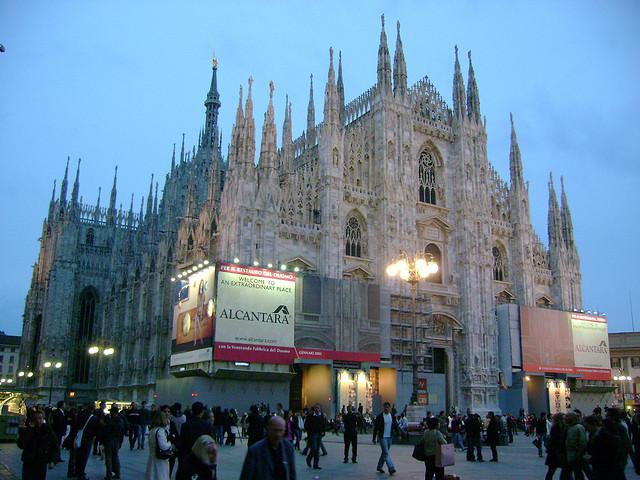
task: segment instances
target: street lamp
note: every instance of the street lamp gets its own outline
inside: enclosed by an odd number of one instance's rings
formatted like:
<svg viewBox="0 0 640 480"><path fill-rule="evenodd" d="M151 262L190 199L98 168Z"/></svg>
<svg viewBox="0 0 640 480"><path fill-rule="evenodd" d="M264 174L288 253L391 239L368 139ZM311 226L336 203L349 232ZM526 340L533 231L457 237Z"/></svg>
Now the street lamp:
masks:
<svg viewBox="0 0 640 480"><path fill-rule="evenodd" d="M96 381L95 379L96 396L99 396L99 383L102 368L102 356L109 358L115 354L115 348L110 346L106 345L102 341L97 345L92 345L88 350L89 355L94 356L98 356L98 364L96 370ZM102 353L102 355L98 354Z"/></svg>
<svg viewBox="0 0 640 480"><path fill-rule="evenodd" d="M416 404L418 395L418 374L417 351L417 309L416 305L417 297L417 287L420 280L428 278L429 276L438 272L439 266L434 260L432 254L416 254L413 258L409 258L406 252L402 251L400 255L400 259L388 265L385 272L391 277L399 276L402 280L407 282L411 286L412 298L412 364L413 384L411 402Z"/></svg>
<svg viewBox="0 0 640 480"><path fill-rule="evenodd" d="M53 361L46 361L43 365L46 371L53 368L50 372L49 398L48 404L51 405L52 397L53 383L53 379L54 371L60 369L63 365L63 363L59 361L51 362ZM31 371L26 375L30 378L33 375Z"/></svg>

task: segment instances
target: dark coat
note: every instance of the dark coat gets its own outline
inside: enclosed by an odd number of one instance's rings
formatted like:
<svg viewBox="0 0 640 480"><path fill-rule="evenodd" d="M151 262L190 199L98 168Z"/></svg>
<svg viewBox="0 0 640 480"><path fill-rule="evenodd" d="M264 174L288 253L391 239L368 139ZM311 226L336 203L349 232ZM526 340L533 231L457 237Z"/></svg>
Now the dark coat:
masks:
<svg viewBox="0 0 640 480"><path fill-rule="evenodd" d="M261 416L255 412L251 412L248 417L247 420L248 425L247 430L248 441L250 444L254 443L263 438L264 434L264 422Z"/></svg>
<svg viewBox="0 0 640 480"><path fill-rule="evenodd" d="M308 435L319 434L323 434L325 431L325 420L324 415L320 414L320 415L309 414L306 418L305 423L305 430Z"/></svg>
<svg viewBox="0 0 640 480"><path fill-rule="evenodd" d="M20 427L17 443L18 447L23 450L21 458L23 462L27 462L40 465L54 462L58 459L59 449L58 440L54 432L48 424L44 424L39 427Z"/></svg>
<svg viewBox="0 0 640 480"><path fill-rule="evenodd" d="M240 477L240 480L268 480L275 479L275 474L271 449L268 439L265 438L250 446L247 452ZM279 446L281 450L286 480L296 480L296 474L294 452L292 444L288 440L283 439Z"/></svg>
<svg viewBox="0 0 640 480"><path fill-rule="evenodd" d="M186 457L190 452L196 440L202 435L208 435L214 438L213 426L210 422L199 417L193 417L182 425L180 434L179 453L180 458Z"/></svg>
<svg viewBox="0 0 640 480"><path fill-rule="evenodd" d="M499 438L499 427L497 418L493 417L489 421L486 432L486 436L487 444L492 445L497 445Z"/></svg>
<svg viewBox="0 0 640 480"><path fill-rule="evenodd" d="M64 436L66 434L67 426L67 419L64 410L56 408L51 411L49 418L49 423L56 434L60 437Z"/></svg>
<svg viewBox="0 0 640 480"><path fill-rule="evenodd" d="M465 428L468 438L477 440L480 439L481 434L482 426L481 422L478 416L472 414L466 419L465 424Z"/></svg>
<svg viewBox="0 0 640 480"><path fill-rule="evenodd" d="M374 443L377 438L382 438L384 434L384 420L383 413L380 413L375 419L374 423L373 438ZM392 419L392 423L391 434L392 436L400 434L400 430L396 418L391 414Z"/></svg>
<svg viewBox="0 0 640 480"><path fill-rule="evenodd" d="M565 431L563 428L556 425L552 425L550 432L547 438L547 457L545 463L547 466L559 468L563 467L566 463L565 440Z"/></svg>
<svg viewBox="0 0 640 480"><path fill-rule="evenodd" d="M358 414L354 413L348 413L343 415L344 431L344 436L357 435Z"/></svg>

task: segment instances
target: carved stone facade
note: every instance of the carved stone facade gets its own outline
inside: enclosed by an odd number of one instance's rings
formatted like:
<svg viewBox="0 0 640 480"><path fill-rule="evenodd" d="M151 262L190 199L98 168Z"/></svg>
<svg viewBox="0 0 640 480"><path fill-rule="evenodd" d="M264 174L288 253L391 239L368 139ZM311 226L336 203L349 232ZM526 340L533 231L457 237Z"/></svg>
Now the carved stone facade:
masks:
<svg viewBox="0 0 640 480"><path fill-rule="evenodd" d="M499 177L487 158L487 134L470 54L466 89L455 49L452 109L426 77L408 87L399 24L393 66L382 21L376 84L350 103L345 104L341 57L336 76L332 50L324 93L324 121L316 125L312 83L306 131L296 140L292 136L291 104L286 101L280 146L277 141L272 84L260 140L259 162L255 162L256 138L250 78L245 102L241 90L227 158L221 153L217 121L220 104L214 63L212 82L205 102L206 120L197 147L174 155L160 200L153 180L139 213L117 207L115 178L108 208L84 206L78 196L79 171L68 201L66 170L59 197L54 194L42 232L41 247L25 309L21 365L33 368L46 359L61 359L68 367L54 382L58 397L67 389L97 388L114 398L151 397L157 379L167 377L173 292L170 279L179 264L203 259L294 266L302 269L296 315L296 341L299 346L354 351L378 352L403 371L410 371L411 294L407 284L385 276L385 267L403 251L432 253L441 271L418 288L418 353L422 372L430 372L436 349L445 351L449 406L498 410L498 384L496 303L509 302L566 309L581 308L581 275L569 209L563 187L560 207L551 180L549 184L549 249L545 248L531 226L529 199L515 129L512 124L509 185ZM88 344L99 341L116 346L118 352L111 360L91 361L85 354ZM42 373L33 385L47 388ZM96 386L87 379L99 378Z"/></svg>

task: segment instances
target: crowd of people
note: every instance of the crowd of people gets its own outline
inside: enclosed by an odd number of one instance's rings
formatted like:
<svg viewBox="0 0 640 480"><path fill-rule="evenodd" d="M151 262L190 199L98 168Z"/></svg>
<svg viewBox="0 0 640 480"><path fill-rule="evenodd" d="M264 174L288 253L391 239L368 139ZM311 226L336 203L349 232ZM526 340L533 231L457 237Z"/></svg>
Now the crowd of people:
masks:
<svg viewBox="0 0 640 480"><path fill-rule="evenodd" d="M242 469L241 480L278 479L295 480L295 451L304 455L308 468L321 469L320 457L327 454L322 438L329 432L344 436L344 462L358 463L358 436L372 427L373 443L381 447L376 472L393 474L397 472L391 454L392 439L414 435L421 438L426 479L444 479L444 468L436 463L436 455L441 445L451 444L455 450L466 451L467 462L483 462L482 448L485 443L491 450L493 463L498 461L497 446L511 443L519 431L531 438L539 456L546 457L546 480L552 480L556 471L560 471L560 480L578 480L623 479L627 460L631 458L636 472L640 474L640 410L632 416L625 411L612 408L606 410L604 416L598 407L586 418L578 411L550 416L520 413L517 418L510 414L500 415L488 412L484 419L470 410L464 415L455 412L434 414L429 412L419 425L409 425L405 411L397 412L395 407L385 402L382 412L373 417L360 406L343 406L336 416L329 419L319 404L296 412L286 410L280 403L273 412L268 404L254 405L240 417L235 409L209 408L197 401L184 411L179 403L158 406L132 403L122 410L115 404L66 409L62 401L53 408L30 407L24 427L19 432L18 446L23 450L23 480L44 480L48 469L62 462L61 449L68 449L67 476L78 480L88 479L85 470L90 454L98 455L104 460L106 480L121 479L119 452L124 444L132 450L149 450L144 480L212 480L216 478L218 446L233 446L245 437L249 448Z"/></svg>

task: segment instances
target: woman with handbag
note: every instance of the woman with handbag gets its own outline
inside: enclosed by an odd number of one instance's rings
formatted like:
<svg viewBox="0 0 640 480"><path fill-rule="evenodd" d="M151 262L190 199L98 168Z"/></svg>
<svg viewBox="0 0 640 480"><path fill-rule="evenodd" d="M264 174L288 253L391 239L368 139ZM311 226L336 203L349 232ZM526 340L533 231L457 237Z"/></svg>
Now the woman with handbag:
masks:
<svg viewBox="0 0 640 480"><path fill-rule="evenodd" d="M173 450L171 444L168 439L166 430L167 422L167 415L163 412L159 410L153 413L151 419L149 435L149 455L145 475L145 480L170 480L169 469L169 459L173 454Z"/></svg>
<svg viewBox="0 0 640 480"><path fill-rule="evenodd" d="M446 445L447 441L443 435L439 430L439 422L437 418L432 417L427 419L427 429L424 434L423 439L424 448L425 480L432 480L434 475L435 475L436 480L444 480L444 467L436 467L436 452L440 445Z"/></svg>

